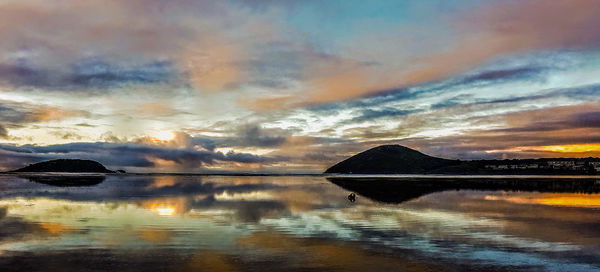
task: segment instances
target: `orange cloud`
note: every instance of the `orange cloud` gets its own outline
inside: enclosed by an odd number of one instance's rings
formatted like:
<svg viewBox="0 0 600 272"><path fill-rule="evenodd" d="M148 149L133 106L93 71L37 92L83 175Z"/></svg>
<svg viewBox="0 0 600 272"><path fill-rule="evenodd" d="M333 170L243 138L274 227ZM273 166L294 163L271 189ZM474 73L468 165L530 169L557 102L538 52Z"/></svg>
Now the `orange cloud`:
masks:
<svg viewBox="0 0 600 272"><path fill-rule="evenodd" d="M383 70L348 59L336 58L331 58L321 62L318 62L314 65L306 68L305 76L308 80L308 84L316 90L307 99L312 102L324 102L360 96L371 91L395 85L395 83L391 83L382 79Z"/></svg>
<svg viewBox="0 0 600 272"><path fill-rule="evenodd" d="M387 52L374 63L365 63L341 57L326 57L318 59L304 68L305 79L310 89L308 96L300 99L291 105L300 106L307 103L321 103L354 98L390 89L405 87L443 79L461 73L495 57L507 54L524 53L532 50L547 49L577 49L593 47L600 44L600 20L597 15L600 11L600 6L595 0L577 0L537 1L494 2L457 15L450 19L450 24L458 34L455 41L448 41L447 46L424 55L420 52L415 52L414 56L402 59L395 58L394 52ZM277 106L277 101L258 101L256 106ZM385 33L386 38L396 33ZM401 39L407 42L414 42L409 39ZM397 50L402 51L402 46L397 46ZM388 42L399 42L391 38ZM280 106L290 106L289 102Z"/></svg>
<svg viewBox="0 0 600 272"><path fill-rule="evenodd" d="M164 116L172 116L177 114L180 113L180 112L169 105L161 102L152 102L150 103L146 103L139 105L139 106L136 110L136 112L142 115L151 117Z"/></svg>
<svg viewBox="0 0 600 272"><path fill-rule="evenodd" d="M231 41L227 41L227 38L214 35L207 41L200 41L190 44L188 49L181 56L180 66L189 73L189 80L199 91L220 91L231 85L242 81L245 77L245 73L240 69L239 64L245 57L243 55L243 50Z"/></svg>
<svg viewBox="0 0 600 272"><path fill-rule="evenodd" d="M43 106L34 110L31 114L34 121L38 122L57 121L71 117L73 117L83 114L75 111L66 110L54 107Z"/></svg>
<svg viewBox="0 0 600 272"><path fill-rule="evenodd" d="M238 100L238 103L247 107L254 110L273 110L284 109L290 107L294 107L298 106L298 101L297 97L289 95L284 96L272 97L260 98L248 100L247 98L241 99Z"/></svg>
<svg viewBox="0 0 600 272"><path fill-rule="evenodd" d="M467 15L468 19L463 21L459 20L456 24L461 33L467 33L457 45L450 52L429 56L418 61L426 67L407 74L404 78L407 84L415 84L424 81L437 80L463 71L493 57L504 54L524 52L537 49L585 48L596 45L600 42L600 30L597 26L600 22L597 15L600 11L600 6L596 0L575 0L539 1L533 1L495 2L488 6L484 6L471 15Z"/></svg>

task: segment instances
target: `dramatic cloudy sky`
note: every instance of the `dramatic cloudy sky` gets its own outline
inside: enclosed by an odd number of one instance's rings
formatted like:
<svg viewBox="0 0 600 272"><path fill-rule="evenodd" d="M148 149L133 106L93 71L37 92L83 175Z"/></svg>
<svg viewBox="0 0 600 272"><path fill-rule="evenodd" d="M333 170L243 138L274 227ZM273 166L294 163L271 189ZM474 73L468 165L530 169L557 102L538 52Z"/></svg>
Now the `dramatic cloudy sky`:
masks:
<svg viewBox="0 0 600 272"><path fill-rule="evenodd" d="M110 167L139 171L205 172L210 171L319 172L344 157L381 144L402 144L432 155L461 159L567 156L599 156L600 150L600 1L569 0L477 1L342 1L225 0L221 1L97 0L0 0L0 169L8 169L52 158L83 158L97 160Z"/></svg>

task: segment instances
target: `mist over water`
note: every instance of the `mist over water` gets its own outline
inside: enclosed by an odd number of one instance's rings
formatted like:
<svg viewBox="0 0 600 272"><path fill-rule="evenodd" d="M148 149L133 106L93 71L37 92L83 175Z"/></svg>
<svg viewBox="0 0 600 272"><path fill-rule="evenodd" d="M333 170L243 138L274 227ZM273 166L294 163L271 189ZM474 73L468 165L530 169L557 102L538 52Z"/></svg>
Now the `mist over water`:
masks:
<svg viewBox="0 0 600 272"><path fill-rule="evenodd" d="M313 270L376 271L406 270L411 271L591 271L600 270L600 199L595 180L575 183L567 179L548 179L550 186L541 192L519 188L498 187L482 178L477 184L486 183L488 187L438 187L428 190L410 184L433 188L426 182L415 178L394 189L398 192L408 192L409 198L379 198L381 194L318 177L267 176L263 177L181 176L111 176L87 179L83 186L72 186L73 180L29 178L0 175L0 267L2 271L33 270L68 270L89 271L115 269L127 271L142 270L174 271L191 270L245 271L274 270L278 271ZM354 202L348 200L349 193L357 194ZM381 184L372 183L371 189L381 188Z"/></svg>

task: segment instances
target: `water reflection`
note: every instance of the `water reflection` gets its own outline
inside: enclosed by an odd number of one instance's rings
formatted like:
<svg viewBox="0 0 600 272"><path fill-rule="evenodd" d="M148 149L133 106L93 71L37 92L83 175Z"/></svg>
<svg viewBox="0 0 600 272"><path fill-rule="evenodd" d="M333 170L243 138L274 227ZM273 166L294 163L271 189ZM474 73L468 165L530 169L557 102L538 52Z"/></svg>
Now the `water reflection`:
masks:
<svg viewBox="0 0 600 272"><path fill-rule="evenodd" d="M21 175L20 177L27 179L30 181L49 185L58 186L93 186L101 183L105 180L105 176L99 175L74 175L70 176L50 175Z"/></svg>
<svg viewBox="0 0 600 272"><path fill-rule="evenodd" d="M224 270L340 270L351 271L404 269L408 271L481 270L591 271L600 267L600 198L595 180L532 180L522 183L505 180L437 181L372 181L365 182L330 180L319 177L216 177L170 176L108 176L96 185L70 187L34 182L22 177L0 175L0 267L4 271L29 269L36 270L53 267L59 270L119 269L124 270L170 270L174 271L207 269ZM353 191L357 194L355 202L349 202L348 197Z"/></svg>
<svg viewBox="0 0 600 272"><path fill-rule="evenodd" d="M546 178L516 178L512 177L502 178L489 178L485 179L479 178L363 178L331 177L326 179L345 189L356 192L373 200L386 203L400 203L432 193L452 190L523 191L566 193L600 193L600 179L590 178L558 178L554 179ZM553 202L562 201L564 204L569 205L578 200L588 204L596 202L587 197L568 198L560 197Z"/></svg>

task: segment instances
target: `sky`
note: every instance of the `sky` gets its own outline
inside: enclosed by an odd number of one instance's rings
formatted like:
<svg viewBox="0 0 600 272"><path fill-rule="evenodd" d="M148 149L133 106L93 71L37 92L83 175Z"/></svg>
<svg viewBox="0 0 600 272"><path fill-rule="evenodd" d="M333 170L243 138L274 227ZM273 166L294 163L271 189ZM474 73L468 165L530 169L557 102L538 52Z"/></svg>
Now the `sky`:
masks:
<svg viewBox="0 0 600 272"><path fill-rule="evenodd" d="M139 172L254 172L277 173L321 172L338 161L363 150L383 144L401 144L434 156L456 159L478 159L599 156L600 152L600 26L600 2L592 0L454 1L343 1L225 0L221 1L97 0L0 0L0 170L9 170L35 162L59 158L95 159L110 168Z"/></svg>

